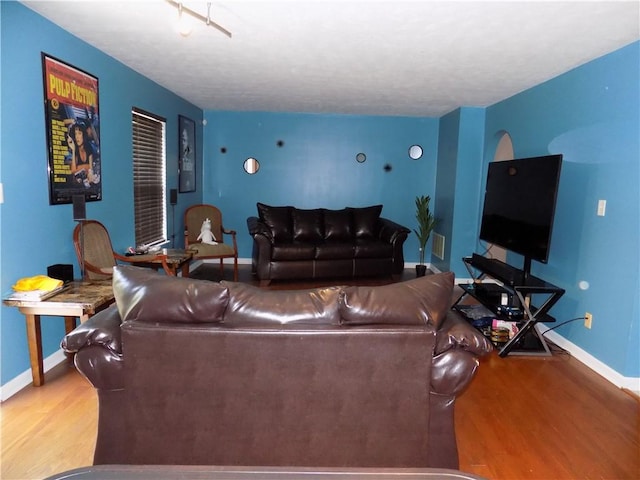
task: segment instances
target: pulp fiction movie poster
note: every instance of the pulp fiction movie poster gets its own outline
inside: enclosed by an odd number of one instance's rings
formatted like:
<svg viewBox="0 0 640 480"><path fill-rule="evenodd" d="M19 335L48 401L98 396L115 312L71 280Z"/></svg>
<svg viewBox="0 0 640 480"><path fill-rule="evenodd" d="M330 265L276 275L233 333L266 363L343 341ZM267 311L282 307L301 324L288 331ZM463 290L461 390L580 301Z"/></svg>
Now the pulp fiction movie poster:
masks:
<svg viewBox="0 0 640 480"><path fill-rule="evenodd" d="M87 202L101 200L102 195L100 141L99 91L97 78L64 62L42 53L47 143L48 147L48 163L50 204L58 204L71 203L73 195L84 195Z"/></svg>

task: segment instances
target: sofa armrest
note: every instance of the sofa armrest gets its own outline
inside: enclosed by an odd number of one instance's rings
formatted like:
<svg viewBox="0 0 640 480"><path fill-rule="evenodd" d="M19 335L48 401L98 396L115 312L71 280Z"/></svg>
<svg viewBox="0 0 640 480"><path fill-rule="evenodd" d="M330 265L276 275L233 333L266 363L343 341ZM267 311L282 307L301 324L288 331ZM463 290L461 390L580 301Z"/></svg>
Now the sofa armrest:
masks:
<svg viewBox="0 0 640 480"><path fill-rule="evenodd" d="M411 230L397 223L385 218L380 217L378 221L380 226L379 231L379 236L381 240L391 243L396 243L399 239L402 243L406 239Z"/></svg>
<svg viewBox="0 0 640 480"><path fill-rule="evenodd" d="M75 354L74 363L81 374L97 389L113 390L122 388L122 372L123 360L121 342L121 319L115 304L90 318L64 337L61 343L62 349L68 353Z"/></svg>
<svg viewBox="0 0 640 480"><path fill-rule="evenodd" d="M254 240L252 250L252 273L257 275L261 280L270 278L270 266L273 242L274 238L272 233L269 227L257 217L253 216L247 218L247 224L249 232Z"/></svg>
<svg viewBox="0 0 640 480"><path fill-rule="evenodd" d="M451 349L458 348L468 351L479 357L487 354L493 351L493 345L484 335L454 312L449 311L437 334L435 353L437 355Z"/></svg>
<svg viewBox="0 0 640 480"><path fill-rule="evenodd" d="M433 393L455 397L465 389L474 377L479 363L478 358L491 352L494 348L487 338L465 321L450 311L441 327L436 334L436 344L434 352L431 386Z"/></svg>
<svg viewBox="0 0 640 480"><path fill-rule="evenodd" d="M257 235L262 235L266 237L270 242L273 241L273 235L269 227L257 217L253 216L247 218L247 224L249 233L253 238Z"/></svg>
<svg viewBox="0 0 640 480"><path fill-rule="evenodd" d="M382 241L390 243L393 247L392 269L392 273L396 275L401 274L404 268L404 256L403 245L411 230L386 218L381 217L378 219L379 233L379 237Z"/></svg>

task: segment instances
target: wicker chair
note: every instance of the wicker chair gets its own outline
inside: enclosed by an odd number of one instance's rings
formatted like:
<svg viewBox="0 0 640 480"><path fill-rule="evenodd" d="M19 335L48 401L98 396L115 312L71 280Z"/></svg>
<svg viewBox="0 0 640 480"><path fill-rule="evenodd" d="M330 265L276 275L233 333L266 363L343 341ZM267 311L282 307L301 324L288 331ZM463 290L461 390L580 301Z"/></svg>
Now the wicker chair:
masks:
<svg viewBox="0 0 640 480"><path fill-rule="evenodd" d="M199 204L187 208L184 215L184 222L185 226L184 241L185 248L193 253L193 259L219 259L220 263L220 274L224 275L224 258L233 258L234 264L234 271L233 280L238 281L238 252L236 240L236 231L225 229L222 222L222 215L220 210L213 205ZM200 242L198 238L200 234L202 225L207 218L211 221L211 232L217 244L214 245ZM224 235L231 236L231 243L224 241Z"/></svg>
<svg viewBox="0 0 640 480"><path fill-rule="evenodd" d="M168 275L173 275L173 271L167 263L165 255L124 256L114 251L108 232L102 223L94 220L83 220L76 225L73 234L73 242L83 279L94 280L111 280L113 268L119 262L143 266L151 266L158 269L160 264ZM157 262L150 265L150 259Z"/></svg>

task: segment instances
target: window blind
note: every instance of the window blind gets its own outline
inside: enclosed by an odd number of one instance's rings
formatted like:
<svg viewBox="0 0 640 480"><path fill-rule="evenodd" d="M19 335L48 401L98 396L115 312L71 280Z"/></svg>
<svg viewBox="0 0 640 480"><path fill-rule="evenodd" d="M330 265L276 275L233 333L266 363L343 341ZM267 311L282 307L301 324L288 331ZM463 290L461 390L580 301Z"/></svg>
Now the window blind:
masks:
<svg viewBox="0 0 640 480"><path fill-rule="evenodd" d="M132 111L133 165L134 195L135 236L136 246L157 245L167 241L166 209L166 148L165 140L166 120L162 118L135 108Z"/></svg>

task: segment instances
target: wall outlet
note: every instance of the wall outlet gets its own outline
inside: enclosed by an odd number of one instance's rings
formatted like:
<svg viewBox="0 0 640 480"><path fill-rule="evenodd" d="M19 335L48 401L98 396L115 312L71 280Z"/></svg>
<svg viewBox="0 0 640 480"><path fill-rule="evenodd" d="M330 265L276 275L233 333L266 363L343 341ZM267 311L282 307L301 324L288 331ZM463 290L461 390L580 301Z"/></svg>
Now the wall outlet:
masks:
<svg viewBox="0 0 640 480"><path fill-rule="evenodd" d="M604 218L606 211L606 200L602 199L598 201L597 214L599 216L603 216Z"/></svg>
<svg viewBox="0 0 640 480"><path fill-rule="evenodd" d="M592 325L592 314L588 312L586 312L584 318L584 325L587 329L591 329Z"/></svg>

